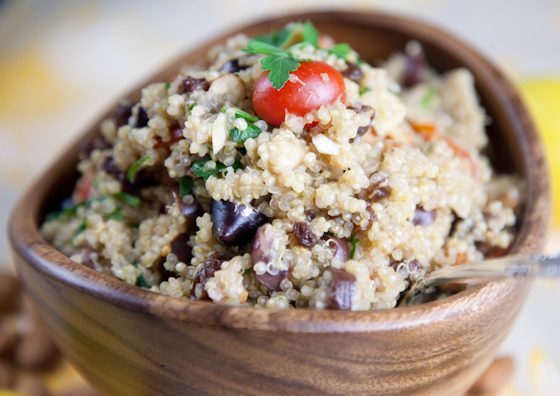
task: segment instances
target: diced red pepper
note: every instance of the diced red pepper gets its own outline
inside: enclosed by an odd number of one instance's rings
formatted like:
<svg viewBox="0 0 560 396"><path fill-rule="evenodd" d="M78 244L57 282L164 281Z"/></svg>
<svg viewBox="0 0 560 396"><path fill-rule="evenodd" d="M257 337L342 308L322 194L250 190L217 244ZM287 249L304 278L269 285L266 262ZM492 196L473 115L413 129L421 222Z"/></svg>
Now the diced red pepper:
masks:
<svg viewBox="0 0 560 396"><path fill-rule="evenodd" d="M410 124L414 131L423 135L426 140L438 139L446 141L456 154L464 158L468 161L470 168L472 177L476 177L476 165L473 159L469 153L462 147L447 137L440 135L437 131L434 125L428 124L417 124L410 122Z"/></svg>
<svg viewBox="0 0 560 396"><path fill-rule="evenodd" d="M77 182L72 198L73 204L76 205L87 200L89 198L92 191L92 187L93 173L83 175Z"/></svg>

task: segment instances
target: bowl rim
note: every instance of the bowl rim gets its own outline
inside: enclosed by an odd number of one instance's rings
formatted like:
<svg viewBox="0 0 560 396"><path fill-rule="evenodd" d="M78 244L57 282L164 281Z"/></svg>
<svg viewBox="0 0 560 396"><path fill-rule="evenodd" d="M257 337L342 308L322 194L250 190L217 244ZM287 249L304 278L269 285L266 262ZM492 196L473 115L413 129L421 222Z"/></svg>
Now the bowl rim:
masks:
<svg viewBox="0 0 560 396"><path fill-rule="evenodd" d="M180 299L150 292L77 264L45 242L37 231L41 207L48 191L70 166L75 166L75 158L64 154L34 183L11 214L8 228L10 244L15 256L30 265L44 276L94 297L130 310L193 323L227 328L311 333L388 331L452 318L463 312L477 310L484 301L503 297L515 290L515 282L501 281L478 285L444 299L411 307L374 311L295 310L263 309L248 307L226 306L212 303ZM522 155L523 168L526 172L527 198L521 222L522 226L512 253L537 253L543 246L549 220L549 195L548 168L538 133L515 88L495 66L479 53L460 40L436 27L405 17L376 12L322 11L324 12L301 13L266 19L251 23L222 35L211 44L222 42L227 37L250 28L268 28L270 23L302 19L321 20L338 20L407 33L449 52L466 64L469 69L489 87L502 107L506 110ZM80 142L91 133L81 136L65 153L77 152ZM164 75L175 66L171 66L153 78Z"/></svg>

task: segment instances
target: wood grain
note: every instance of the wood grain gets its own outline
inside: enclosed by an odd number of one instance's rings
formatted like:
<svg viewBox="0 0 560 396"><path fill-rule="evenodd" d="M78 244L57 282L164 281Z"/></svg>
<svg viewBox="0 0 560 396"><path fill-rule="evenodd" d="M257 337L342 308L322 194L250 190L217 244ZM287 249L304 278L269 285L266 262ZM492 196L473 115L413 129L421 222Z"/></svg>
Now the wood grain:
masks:
<svg viewBox="0 0 560 396"><path fill-rule="evenodd" d="M49 246L38 234L37 228L45 213L55 208L58 202L71 191L76 177L78 142L39 179L12 214L9 232L14 259L23 284L62 352L102 394L119 396L168 395L462 395L490 364L511 327L529 288L528 281L502 281L474 287L448 298L419 306L374 312L288 311L222 306L203 302L179 300L134 287L76 264ZM538 135L516 91L498 70L479 54L448 34L420 23L383 14L324 12L283 17L257 23L229 33L191 52L149 80L166 81L183 64L204 59L208 48L238 31L253 35L282 27L287 21L311 19L321 32L329 33L338 41L348 42L368 61L384 58L393 51L402 49L409 39L415 38L423 44L429 62L441 72L460 66L468 67L474 75L482 103L493 120L489 135L496 152L496 164L500 169L517 172L525 178L527 195L514 249L514 253L536 253L543 247L550 213L547 167ZM128 96L133 100L140 98L138 88ZM83 138L98 132L95 124Z"/></svg>

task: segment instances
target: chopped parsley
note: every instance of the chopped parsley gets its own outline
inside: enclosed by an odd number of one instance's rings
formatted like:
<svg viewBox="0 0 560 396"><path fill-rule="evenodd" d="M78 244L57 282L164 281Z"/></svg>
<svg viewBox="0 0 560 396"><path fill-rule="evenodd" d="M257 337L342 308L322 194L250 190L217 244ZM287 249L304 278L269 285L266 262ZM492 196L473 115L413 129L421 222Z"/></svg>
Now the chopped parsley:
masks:
<svg viewBox="0 0 560 396"><path fill-rule="evenodd" d="M315 46L316 48L318 45L319 33L317 30L309 20L308 20L304 23L303 28L302 35L303 41L311 44Z"/></svg>
<svg viewBox="0 0 560 396"><path fill-rule="evenodd" d="M167 90L170 88L171 82L166 82L165 87L166 91Z"/></svg>
<svg viewBox="0 0 560 396"><path fill-rule="evenodd" d="M367 87L364 87L360 89L359 94L360 95L362 95L367 92L371 92L372 91L371 88Z"/></svg>
<svg viewBox="0 0 560 396"><path fill-rule="evenodd" d="M352 52L352 49L348 43L339 43L332 47L326 49L328 53L334 54L338 57L341 58L346 59L348 55Z"/></svg>
<svg viewBox="0 0 560 396"><path fill-rule="evenodd" d="M211 160L211 157L206 157L199 161L194 163L191 168L191 169L195 175L202 178L206 181L210 176L214 176L221 172L223 173L228 168L223 163L216 161L216 166L212 169L206 169L205 164ZM243 167L240 162L236 161L231 167L232 167L234 171Z"/></svg>
<svg viewBox="0 0 560 396"><path fill-rule="evenodd" d="M106 220L114 220L120 222L121 222L123 221L123 217L122 208L118 207L117 208L114 212L110 214L105 217Z"/></svg>
<svg viewBox="0 0 560 396"><path fill-rule="evenodd" d="M151 155L149 154L143 157L137 161L133 164L132 164L127 173L127 178L129 182L133 183L135 177L137 173L144 164L151 159Z"/></svg>
<svg viewBox="0 0 560 396"><path fill-rule="evenodd" d="M188 109L191 110L198 104L196 103L192 103L189 107Z"/></svg>
<svg viewBox="0 0 560 396"><path fill-rule="evenodd" d="M352 249L350 253L350 259L354 259L354 256L358 245L360 240L354 234L351 238Z"/></svg>
<svg viewBox="0 0 560 396"><path fill-rule="evenodd" d="M137 278L135 285L143 288L151 288L151 286L147 283L142 274L140 274Z"/></svg>
<svg viewBox="0 0 560 396"><path fill-rule="evenodd" d="M420 103L421 108L425 111L429 111L432 108L434 100L437 95L437 91L432 87L429 87L426 91L426 92Z"/></svg>
<svg viewBox="0 0 560 396"><path fill-rule="evenodd" d="M235 118L242 118L246 120L247 122L252 123L259 121L261 118L255 115L253 115L242 110L236 108L232 108L235 112ZM221 111L225 113L228 109L229 108L225 106L224 106Z"/></svg>
<svg viewBox="0 0 560 396"><path fill-rule="evenodd" d="M182 198L190 193L193 186L194 182L192 178L188 176L187 176L180 178L180 183L179 188L180 192L179 193L180 197Z"/></svg>
<svg viewBox="0 0 560 396"><path fill-rule="evenodd" d="M255 138L259 136L262 130L256 126L252 124L248 124L245 130L241 131L237 128L233 128L230 132L230 136L233 141L239 144L243 144L247 139L251 138Z"/></svg>
<svg viewBox="0 0 560 396"><path fill-rule="evenodd" d="M94 202L101 201L107 198L105 197L95 197L86 200L72 207L64 208L61 210L47 214L44 221L60 220L68 220L73 217L77 214L77 209L82 206L88 207Z"/></svg>
<svg viewBox="0 0 560 396"><path fill-rule="evenodd" d="M89 217L85 216L82 222L74 232L73 234L73 238L77 237L80 234L84 231L86 230L88 223L88 218Z"/></svg>
<svg viewBox="0 0 560 396"><path fill-rule="evenodd" d="M139 207L141 203L141 199L140 198L130 194L123 192L119 192L121 193L114 194L113 197L114 198L119 201L125 204L135 208Z"/></svg>

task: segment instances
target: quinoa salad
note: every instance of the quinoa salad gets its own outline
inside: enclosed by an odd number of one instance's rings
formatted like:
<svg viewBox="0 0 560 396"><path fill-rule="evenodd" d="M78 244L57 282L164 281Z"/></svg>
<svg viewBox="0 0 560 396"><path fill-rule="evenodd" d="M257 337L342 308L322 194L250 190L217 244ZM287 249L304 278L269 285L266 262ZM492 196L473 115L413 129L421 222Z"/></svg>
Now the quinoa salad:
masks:
<svg viewBox="0 0 560 396"><path fill-rule="evenodd" d="M357 310L390 309L417 279L439 268L467 263L507 254L515 236L516 215L520 209L522 181L515 175L497 175L483 150L488 142L485 127L490 121L480 105L471 72L459 68L440 75L427 64L421 45L413 40L401 51L372 67L347 44L320 34L309 21L291 23L280 31L256 37L237 35L208 53L208 66L185 65L177 75L144 88L139 103L121 102L99 126L100 134L84 143L80 152L79 177L72 196L63 202L59 211L47 215L39 231L46 241L75 262L138 287L175 297L224 304L286 309L295 308Z"/></svg>

